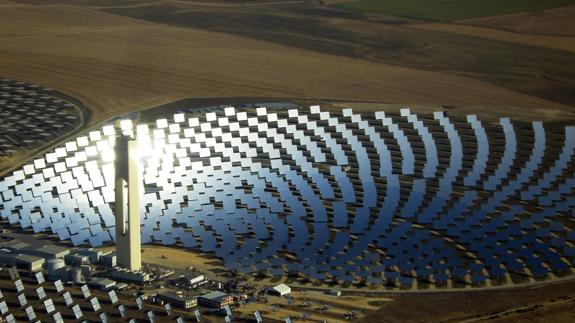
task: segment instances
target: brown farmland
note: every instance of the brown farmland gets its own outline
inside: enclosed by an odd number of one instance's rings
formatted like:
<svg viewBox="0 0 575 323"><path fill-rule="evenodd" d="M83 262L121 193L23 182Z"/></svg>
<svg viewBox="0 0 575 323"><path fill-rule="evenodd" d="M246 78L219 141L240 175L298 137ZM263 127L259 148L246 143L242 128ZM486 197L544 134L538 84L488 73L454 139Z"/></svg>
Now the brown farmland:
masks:
<svg viewBox="0 0 575 323"><path fill-rule="evenodd" d="M575 12L575 5L546 10L539 12L521 13L517 14L473 19L461 21L463 23L491 28L505 30L513 32L525 34L540 35L575 36L575 19L573 19Z"/></svg>
<svg viewBox="0 0 575 323"><path fill-rule="evenodd" d="M391 302L384 303L379 310L371 313L360 320L365 323L392 322L530 322L572 322L575 318L575 283L572 280L533 287L525 287L486 291L465 292L425 293L396 295Z"/></svg>
<svg viewBox="0 0 575 323"><path fill-rule="evenodd" d="M495 40L498 41L513 43L521 45L534 46L567 51L571 53L575 53L575 36L565 36L529 34L525 34L479 26L456 24L431 23L429 24L418 24L413 26L416 28L445 32L468 36Z"/></svg>
<svg viewBox="0 0 575 323"><path fill-rule="evenodd" d="M185 97L250 97L254 96L334 99L414 104L542 108L561 111L571 110L569 92L550 84L541 84L539 76L528 82L509 82L510 86L500 86L478 71L450 71L441 67L447 64L443 58L415 52L428 49L413 49L426 35L414 36L420 32L394 23L382 24L368 19L331 17L333 10L309 8L304 5L280 5L276 8L242 7L193 6L181 1L154 2L149 5L102 11L85 5L69 6L70 1L50 1L56 4L38 5L5 1L0 5L0 75L38 83L58 89L79 99L93 111L91 125L118 113L141 109ZM235 13L217 21L225 28L233 28L236 20L263 14L263 10L269 11L272 18L293 14L288 19L308 19L324 26L338 25L347 37L357 36L368 44L356 57L347 52L353 39L334 39L335 35L302 38L307 31L295 31L301 43L290 45L290 30L284 30L289 43L281 44L276 41L266 41L258 34L236 35L225 30L213 32L211 16L216 18L231 10ZM175 19L163 22L148 14L155 11L173 13L174 9L183 10L188 20L206 24L205 28L198 26L187 26ZM365 58L378 49L367 40L378 36L391 54L394 47L407 49L405 57L390 57L387 64L384 51L372 59ZM394 33L406 38L404 46L398 41L385 43L387 35ZM91 5L112 4L108 1L85 1ZM535 88L533 96L524 89L516 90L518 86ZM336 45L330 54L325 44L330 42ZM434 32L438 40L452 36ZM260 16L259 24L274 23ZM419 65L410 60L421 55ZM520 74L537 73L526 68ZM193 20L201 15L208 17L202 21ZM498 79L511 78L502 72ZM126 16L142 16L138 20Z"/></svg>

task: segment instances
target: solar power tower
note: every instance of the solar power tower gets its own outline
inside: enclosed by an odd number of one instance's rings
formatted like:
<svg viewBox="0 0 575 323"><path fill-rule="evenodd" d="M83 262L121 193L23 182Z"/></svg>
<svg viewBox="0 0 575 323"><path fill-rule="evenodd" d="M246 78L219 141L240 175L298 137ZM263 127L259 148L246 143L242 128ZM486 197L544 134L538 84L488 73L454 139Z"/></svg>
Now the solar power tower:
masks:
<svg viewBox="0 0 575 323"><path fill-rule="evenodd" d="M124 135L119 135L116 140L115 156L115 190L116 212L116 239L117 259L118 265L132 271L137 271L141 269L141 235L139 201L139 180L137 154L137 142L129 137Z"/></svg>

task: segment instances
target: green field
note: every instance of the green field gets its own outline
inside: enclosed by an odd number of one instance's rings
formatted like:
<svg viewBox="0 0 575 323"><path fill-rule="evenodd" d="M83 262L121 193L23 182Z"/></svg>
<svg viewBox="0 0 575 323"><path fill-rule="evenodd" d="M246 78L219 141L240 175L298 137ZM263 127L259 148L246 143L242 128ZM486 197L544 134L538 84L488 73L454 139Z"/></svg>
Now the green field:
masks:
<svg viewBox="0 0 575 323"><path fill-rule="evenodd" d="M358 0L360 1L335 4L336 7L361 11L376 11L392 15L410 18L432 21L450 22L458 20L515 13L524 12L537 11L571 4L575 4L575 0Z"/></svg>

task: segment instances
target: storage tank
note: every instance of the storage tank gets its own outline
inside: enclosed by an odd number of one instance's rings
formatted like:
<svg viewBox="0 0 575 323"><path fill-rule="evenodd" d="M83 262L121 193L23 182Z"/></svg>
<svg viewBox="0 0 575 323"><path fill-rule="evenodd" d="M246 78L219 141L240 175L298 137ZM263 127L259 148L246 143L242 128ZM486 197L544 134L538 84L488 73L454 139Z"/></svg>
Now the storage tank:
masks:
<svg viewBox="0 0 575 323"><path fill-rule="evenodd" d="M82 276L82 271L80 267L73 267L70 272L71 280L74 284L80 284L84 282Z"/></svg>
<svg viewBox="0 0 575 323"><path fill-rule="evenodd" d="M46 260L45 266L46 268L48 278L53 279L59 279L64 271L66 265L64 260L56 258L57 259L50 259Z"/></svg>

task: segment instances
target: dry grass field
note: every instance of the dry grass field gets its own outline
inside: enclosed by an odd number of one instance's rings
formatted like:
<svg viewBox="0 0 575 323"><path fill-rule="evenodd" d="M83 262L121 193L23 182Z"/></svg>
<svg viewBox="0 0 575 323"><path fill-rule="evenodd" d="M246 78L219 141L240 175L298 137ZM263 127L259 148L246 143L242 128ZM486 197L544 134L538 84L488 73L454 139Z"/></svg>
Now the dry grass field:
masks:
<svg viewBox="0 0 575 323"><path fill-rule="evenodd" d="M480 1L458 0L412 0L408 1L400 0L388 0L384 1L376 0L354 0L352 1L342 1L336 4L337 6L351 10L373 12L381 12L393 15L412 18L429 21L446 22L452 22L457 20L511 14L521 12L535 12L544 10L573 4L573 0L548 0L544 1L536 0L484 0Z"/></svg>
<svg viewBox="0 0 575 323"><path fill-rule="evenodd" d="M523 34L542 35L571 36L575 36L575 5L545 10L540 12L520 13L516 14L499 16L479 18L461 21L459 22L469 24L485 27L510 31Z"/></svg>
<svg viewBox="0 0 575 323"><path fill-rule="evenodd" d="M448 65L444 58L426 57L433 53L422 53L434 45L417 46L427 35L416 35L412 28L333 15L333 10L281 5L276 8L226 7L194 6L192 1L156 1L140 6L144 1L135 1L127 8L110 9L114 1L54 1L2 1L0 8L0 75L26 80L55 88L79 99L93 111L91 125L118 113L142 109L186 97L246 97L257 96L378 101L404 104L542 108L560 111L570 111L570 93L553 82L543 84L538 70L518 67L512 72L522 76L536 74L529 82L508 82L510 86L501 86L489 80L511 78L503 72L484 75L476 65L450 71L442 67ZM302 39L312 31L293 31L298 37L298 43L290 44L292 31L281 26L282 20L266 20L263 10L270 11L270 18L305 19L325 27L320 30L341 30L346 39L337 39L340 35L317 34L318 39ZM280 29L269 28L276 38L278 31L286 34L286 43L280 44L256 33L240 35L225 30L252 17L254 25L243 28L241 32L251 33L253 29L277 22ZM384 43L391 33L404 37L405 46L398 40ZM548 70L560 74L556 65L557 56ZM438 42L446 42L444 33L435 33ZM366 42L365 50L352 42L357 35L357 42ZM349 47L357 47L358 55L347 53ZM238 10L226 20L225 11ZM216 21L223 30L211 30ZM331 54L325 43L333 43ZM107 10L93 9L104 5L108 5ZM403 56L398 56L402 49L407 53ZM382 44L373 43L381 37ZM533 94L528 93L527 88L533 88ZM419 62L410 62L418 56ZM450 69L458 66L452 62ZM175 19L183 14L183 20Z"/></svg>
<svg viewBox="0 0 575 323"><path fill-rule="evenodd" d="M435 23L413 24L412 27L427 30L431 30L488 39L521 45L553 49L575 53L575 5L545 10L537 12L520 13L507 15L461 20L451 24Z"/></svg>
<svg viewBox="0 0 575 323"><path fill-rule="evenodd" d="M517 44L519 45L534 46L559 50L575 53L575 36L552 35L526 34L490 28L471 25L457 24L430 23L428 24L418 24L413 26L416 28L451 33L473 37L476 37Z"/></svg>
<svg viewBox="0 0 575 323"><path fill-rule="evenodd" d="M395 295L392 302L383 303L381 308L377 311L370 313L360 321L367 323L392 322L530 322L573 322L575 318L575 282L571 281L532 288L520 288L509 290L499 290L458 293L426 293Z"/></svg>
<svg viewBox="0 0 575 323"><path fill-rule="evenodd" d="M372 304L380 304L392 301L392 298L381 297L343 296L338 298L321 293L313 292L292 292L290 295L293 300L290 304L285 298L269 296L266 302L259 301L248 304L238 309L238 312L250 317L250 314L257 310L261 312L265 319L273 319L281 322L288 316L292 317L298 322L349 322L345 318L345 314L355 311L358 319L370 312L376 310L378 306ZM302 313L308 313L307 319L302 318Z"/></svg>
<svg viewBox="0 0 575 323"><path fill-rule="evenodd" d="M165 266L171 268L171 269L184 270L191 266L200 271L210 274L214 271L218 271L225 270L222 261L205 254L193 251L171 247L152 245L146 245L142 247L142 261L145 263ZM115 250L115 246L102 246L99 249L106 252Z"/></svg>

